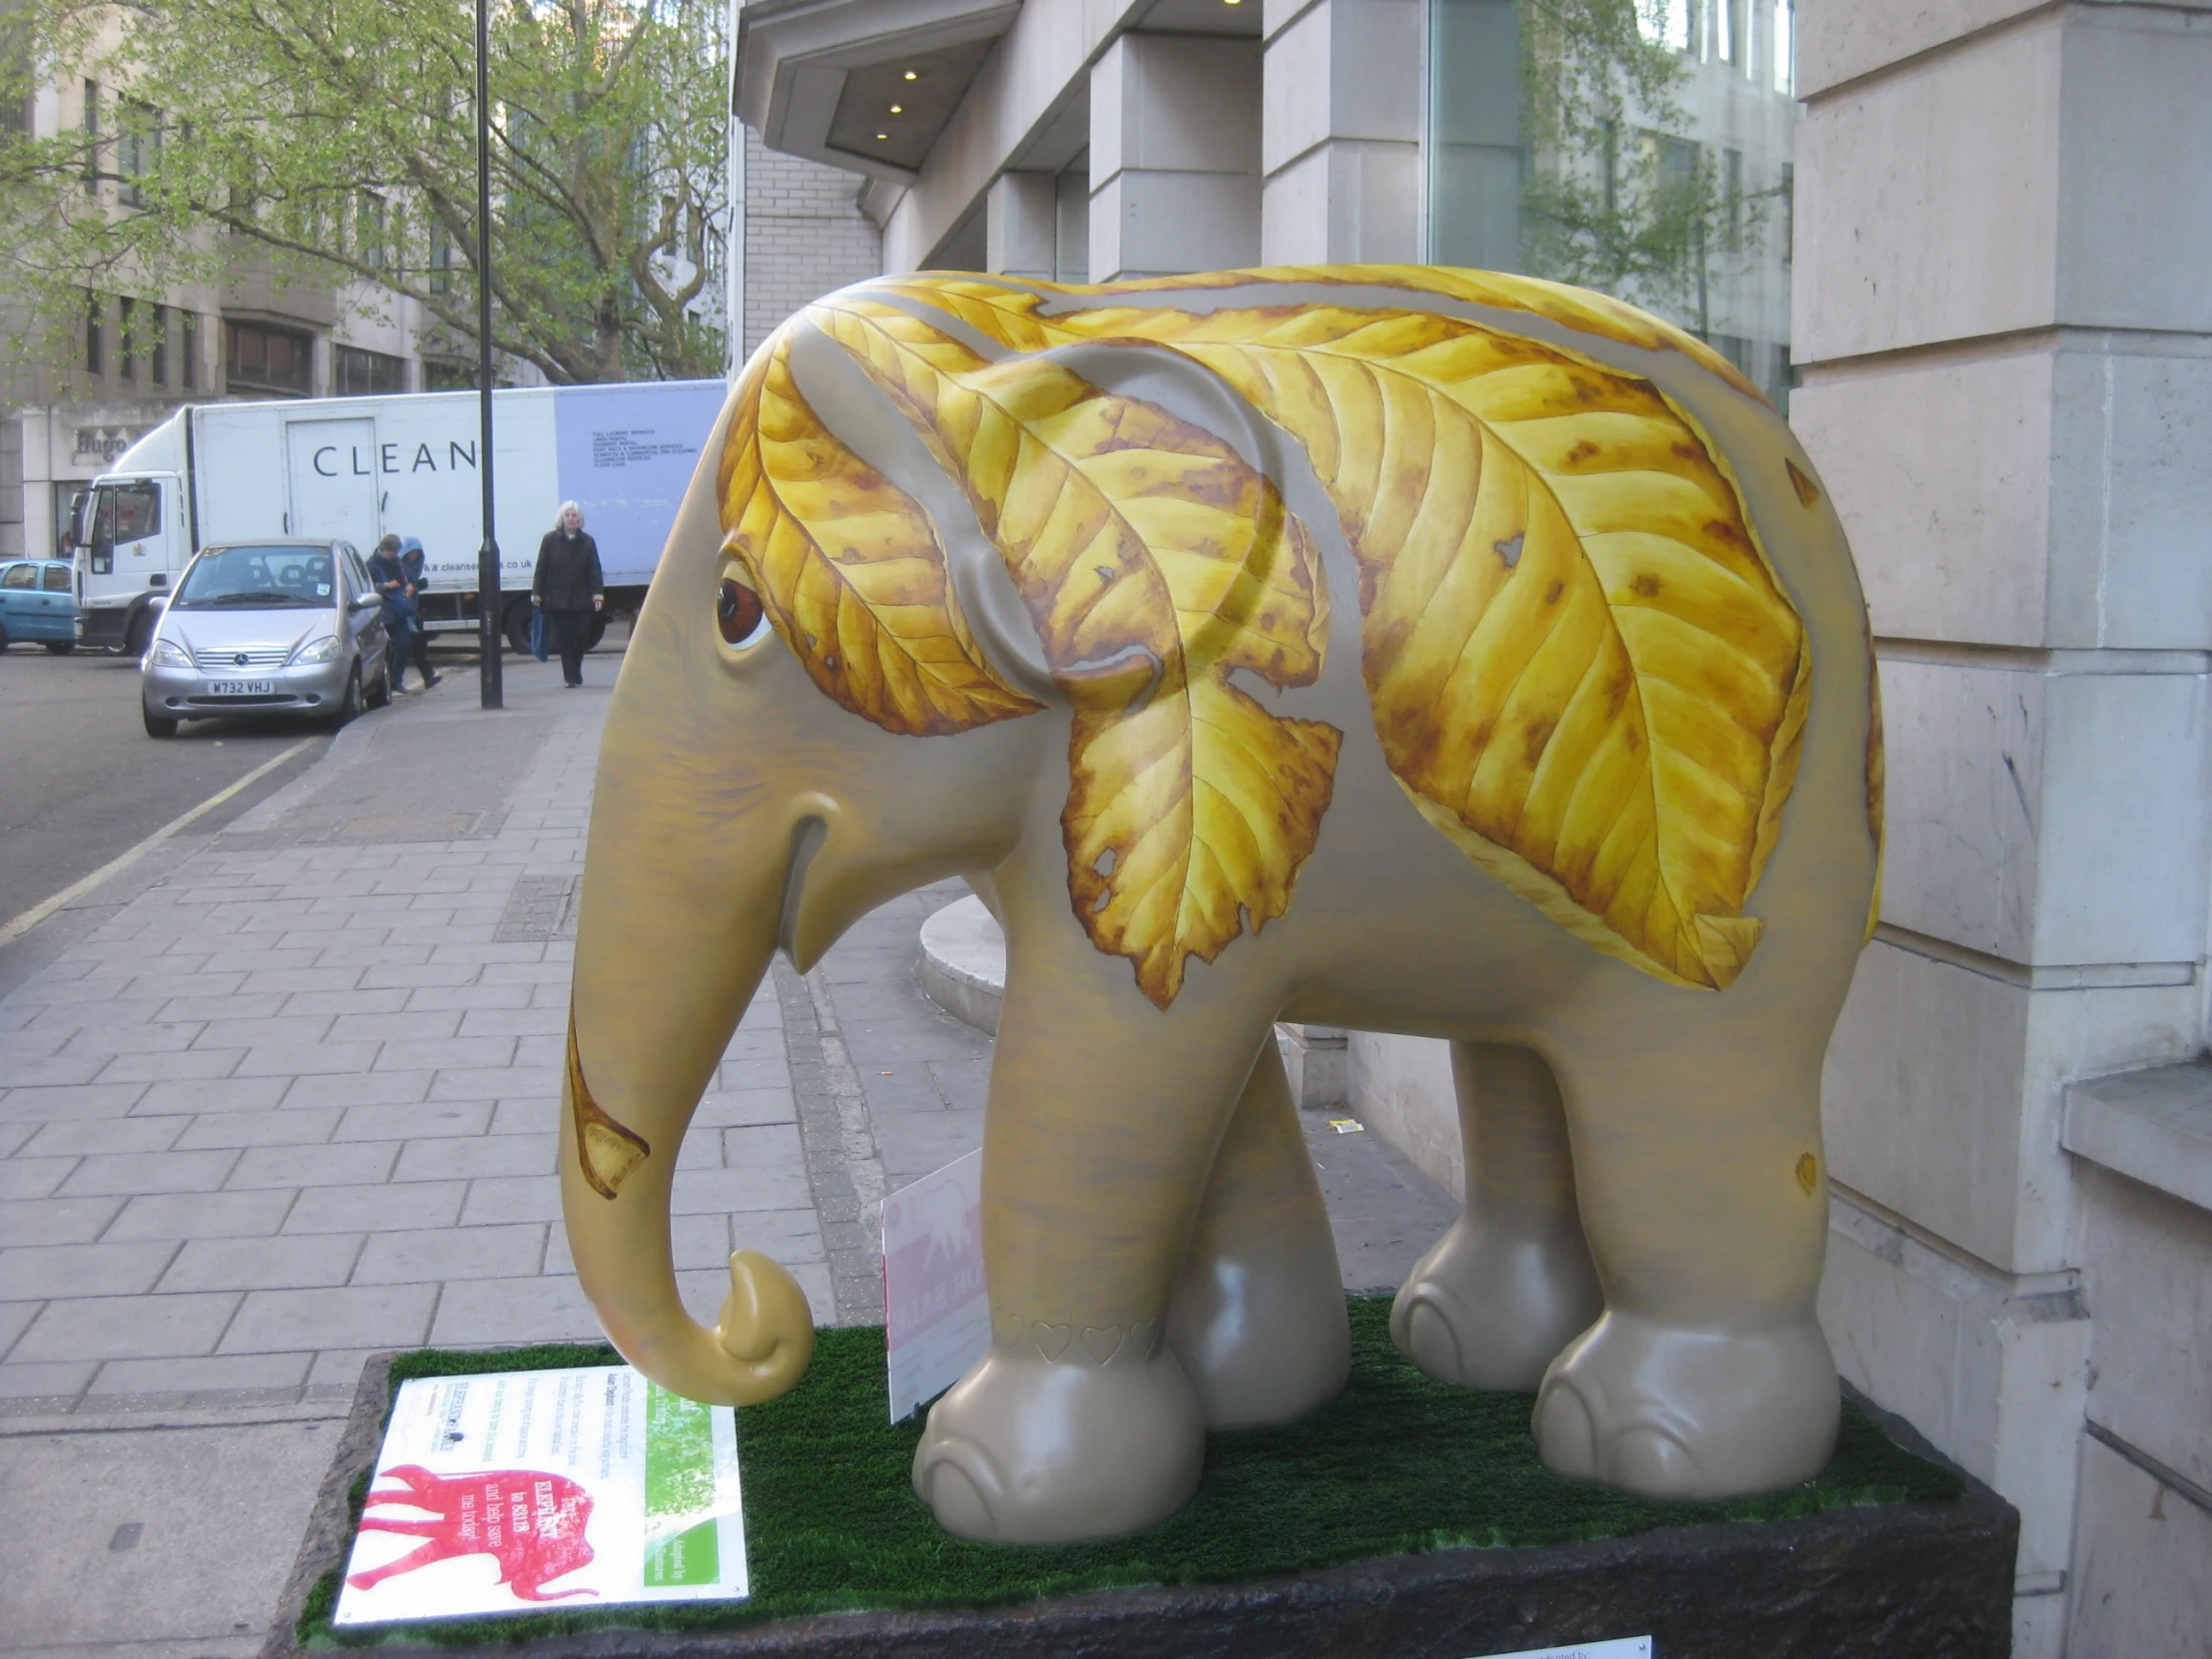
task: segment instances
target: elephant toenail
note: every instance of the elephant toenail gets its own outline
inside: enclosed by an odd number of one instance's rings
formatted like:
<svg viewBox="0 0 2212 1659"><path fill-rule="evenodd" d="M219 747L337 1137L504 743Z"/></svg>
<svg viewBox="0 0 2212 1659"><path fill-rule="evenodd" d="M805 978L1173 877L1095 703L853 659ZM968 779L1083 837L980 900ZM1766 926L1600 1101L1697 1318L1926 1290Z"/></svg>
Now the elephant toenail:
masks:
<svg viewBox="0 0 2212 1659"><path fill-rule="evenodd" d="M1606 1479L1630 1490L1649 1495L1669 1494L1694 1495L1704 1492L1706 1484L1696 1460L1682 1442L1662 1429L1645 1425L1626 1428L1615 1435L1608 1449Z"/></svg>
<svg viewBox="0 0 2212 1659"><path fill-rule="evenodd" d="M1577 1390L1570 1383L1554 1381L1541 1391L1535 1414L1535 1429L1541 1461L1554 1472L1574 1479L1597 1479L1595 1434L1590 1412Z"/></svg>
<svg viewBox="0 0 2212 1659"><path fill-rule="evenodd" d="M942 1458L921 1475L922 1498L945 1530L959 1537L988 1541L998 1538L999 1527L988 1504L967 1471L949 1458Z"/></svg>

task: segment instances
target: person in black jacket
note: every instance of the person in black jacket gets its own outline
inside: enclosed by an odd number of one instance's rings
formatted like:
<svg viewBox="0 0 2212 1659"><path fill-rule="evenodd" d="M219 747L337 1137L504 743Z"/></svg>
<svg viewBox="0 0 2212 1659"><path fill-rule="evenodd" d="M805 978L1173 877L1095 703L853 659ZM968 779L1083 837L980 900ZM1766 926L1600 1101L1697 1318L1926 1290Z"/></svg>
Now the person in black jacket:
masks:
<svg viewBox="0 0 2212 1659"><path fill-rule="evenodd" d="M532 601L552 622L567 688L582 686L582 659L589 642L592 616L604 607L604 585L600 560L594 539L583 531L583 515L576 501L563 503L557 528L547 533L541 543L532 586Z"/></svg>

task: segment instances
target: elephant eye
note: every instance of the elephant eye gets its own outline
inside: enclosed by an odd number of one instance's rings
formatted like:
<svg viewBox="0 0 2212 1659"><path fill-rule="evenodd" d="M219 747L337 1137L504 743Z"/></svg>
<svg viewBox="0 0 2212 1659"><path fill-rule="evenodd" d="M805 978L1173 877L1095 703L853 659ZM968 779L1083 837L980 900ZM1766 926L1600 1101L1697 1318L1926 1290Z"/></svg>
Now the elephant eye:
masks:
<svg viewBox="0 0 2212 1659"><path fill-rule="evenodd" d="M764 609L757 592L733 579L725 578L719 585L717 604L718 627L723 640L732 647L743 647L753 643L762 631L766 621Z"/></svg>

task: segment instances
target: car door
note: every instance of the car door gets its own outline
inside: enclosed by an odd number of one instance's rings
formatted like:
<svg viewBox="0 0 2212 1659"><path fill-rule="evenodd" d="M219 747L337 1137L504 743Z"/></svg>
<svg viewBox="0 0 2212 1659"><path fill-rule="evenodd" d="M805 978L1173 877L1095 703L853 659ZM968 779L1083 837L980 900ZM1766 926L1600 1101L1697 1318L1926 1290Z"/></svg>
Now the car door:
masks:
<svg viewBox="0 0 2212 1659"><path fill-rule="evenodd" d="M344 568L351 603L347 606L345 626L359 653L364 684L375 682L386 644L380 604L361 604L360 600L376 598L376 591L359 556L350 545L340 544L337 550Z"/></svg>
<svg viewBox="0 0 2212 1659"><path fill-rule="evenodd" d="M37 638L32 614L37 602L36 583L37 565L19 562L7 565L0 573L0 620L10 640Z"/></svg>

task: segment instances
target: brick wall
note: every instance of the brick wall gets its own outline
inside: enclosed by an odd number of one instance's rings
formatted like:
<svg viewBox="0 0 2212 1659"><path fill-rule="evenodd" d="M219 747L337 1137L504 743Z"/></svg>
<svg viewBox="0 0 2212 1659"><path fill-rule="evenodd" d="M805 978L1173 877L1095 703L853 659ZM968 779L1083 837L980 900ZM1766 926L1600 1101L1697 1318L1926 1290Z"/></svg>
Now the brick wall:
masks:
<svg viewBox="0 0 2212 1659"><path fill-rule="evenodd" d="M746 347L748 352L803 304L836 288L882 273L880 233L856 207L860 176L765 149L757 133L747 129Z"/></svg>

